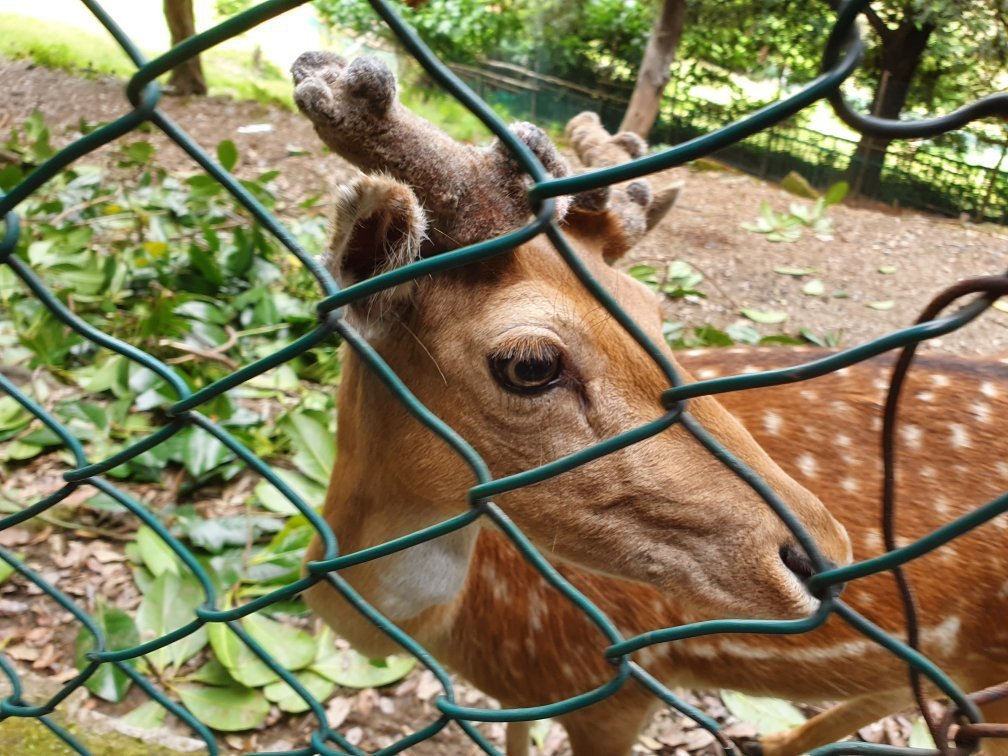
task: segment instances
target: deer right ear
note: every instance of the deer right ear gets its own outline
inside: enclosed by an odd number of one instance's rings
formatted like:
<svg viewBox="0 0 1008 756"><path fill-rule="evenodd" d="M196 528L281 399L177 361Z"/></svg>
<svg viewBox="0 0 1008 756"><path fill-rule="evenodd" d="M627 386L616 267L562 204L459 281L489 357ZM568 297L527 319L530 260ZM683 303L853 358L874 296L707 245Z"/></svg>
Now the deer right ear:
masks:
<svg viewBox="0 0 1008 756"><path fill-rule="evenodd" d="M343 288L418 260L427 225L426 217L412 189L405 184L385 176L364 175L339 188L335 203L334 230L329 249L321 261ZM350 312L368 321L382 318L389 311L408 300L414 283L409 281L351 304Z"/></svg>

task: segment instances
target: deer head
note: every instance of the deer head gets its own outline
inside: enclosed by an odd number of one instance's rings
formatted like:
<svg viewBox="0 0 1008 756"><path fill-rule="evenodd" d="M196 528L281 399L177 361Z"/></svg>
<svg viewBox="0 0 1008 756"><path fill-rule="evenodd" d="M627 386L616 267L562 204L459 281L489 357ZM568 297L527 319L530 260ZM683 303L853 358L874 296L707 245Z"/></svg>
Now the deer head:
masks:
<svg viewBox="0 0 1008 756"><path fill-rule="evenodd" d="M420 400L475 446L497 478L532 468L635 428L664 414L659 398L668 381L658 367L578 281L545 238L540 237L494 259L433 276L351 305L349 315ZM801 584L812 568L790 533L759 496L712 456L681 426L669 430L544 482L501 495L497 501L547 555L618 577L651 583L695 609L739 616L786 617L806 614L818 603ZM329 53L306 53L293 66L297 102L328 146L366 172L339 192L336 227L325 263L344 286L430 254L493 237L524 224L531 215L525 193L529 182L498 143L484 149L459 144L397 103L394 78L384 65L364 57L348 64ZM406 413L374 376L348 353L340 390L339 449L324 515L337 529L344 551L387 540L462 511L473 477L453 452ZM609 265L660 219L675 198L639 180L558 202L558 218L577 253L595 277L658 344L662 344L660 303L646 287ZM851 549L845 532L815 497L787 476L716 401L705 397L691 401L688 410L716 438L762 476L804 523L830 560L849 562ZM474 539L459 537L437 553L447 577L423 599L416 584L382 607L403 620L447 600L462 587ZM646 149L639 138L609 137L595 119L583 115L571 136L587 164L604 164L620 148L630 157ZM566 175L568 167L546 135L527 123L512 128L554 176ZM377 593L390 590L388 576L358 574Z"/></svg>

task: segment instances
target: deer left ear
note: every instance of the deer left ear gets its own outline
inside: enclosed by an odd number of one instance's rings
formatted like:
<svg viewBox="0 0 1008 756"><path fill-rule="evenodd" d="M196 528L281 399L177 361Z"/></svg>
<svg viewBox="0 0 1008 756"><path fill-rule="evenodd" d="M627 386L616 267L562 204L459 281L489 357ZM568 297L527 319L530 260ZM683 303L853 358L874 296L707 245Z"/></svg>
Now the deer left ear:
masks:
<svg viewBox="0 0 1008 756"><path fill-rule="evenodd" d="M329 248L323 259L323 263L342 288L419 260L427 225L426 217L412 189L405 184L384 176L364 175L339 189L335 202L334 229ZM380 318L409 299L413 285L411 281L351 303L351 312L368 320Z"/></svg>

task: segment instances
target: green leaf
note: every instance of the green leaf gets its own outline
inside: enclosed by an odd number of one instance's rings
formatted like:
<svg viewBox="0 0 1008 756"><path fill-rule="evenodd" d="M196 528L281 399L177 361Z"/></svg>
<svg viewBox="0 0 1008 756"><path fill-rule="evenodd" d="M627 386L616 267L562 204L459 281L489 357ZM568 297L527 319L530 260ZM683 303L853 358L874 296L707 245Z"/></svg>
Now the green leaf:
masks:
<svg viewBox="0 0 1008 756"><path fill-rule="evenodd" d="M311 670L344 687L357 688L379 687L391 684L403 678L412 670L416 663L414 657L402 656L389 656L384 659L369 659L350 648L312 664Z"/></svg>
<svg viewBox="0 0 1008 756"><path fill-rule="evenodd" d="M155 577L165 572L170 572L176 575L180 574L181 565L178 557L165 541L150 528L144 524L137 531L135 541L145 565Z"/></svg>
<svg viewBox="0 0 1008 756"><path fill-rule="evenodd" d="M132 618L124 611L107 605L100 597L92 618L105 636L107 650L121 650L136 646L140 641L139 634ZM84 685L95 695L107 701L115 703L122 700L132 683L131 679L115 665L108 663L100 664ZM75 665L79 671L85 669L90 663L85 655L97 648L96 639L86 627L81 627L76 642ZM126 660L125 665L135 666L134 660Z"/></svg>
<svg viewBox="0 0 1008 756"><path fill-rule="evenodd" d="M802 290L804 295L816 297L822 296L825 292L825 286L821 279L810 279L804 286Z"/></svg>
<svg viewBox="0 0 1008 756"><path fill-rule="evenodd" d="M884 311L891 310L894 306L894 301L890 300L886 300L882 301L875 301L867 303L866 306L875 310Z"/></svg>
<svg viewBox="0 0 1008 756"><path fill-rule="evenodd" d="M144 703L121 717L120 721L128 725L141 729L158 729L164 726L167 711L161 704L156 701L151 700Z"/></svg>
<svg viewBox="0 0 1008 756"><path fill-rule="evenodd" d="M160 637L190 622L194 616L194 611L205 599L200 583L188 572L178 575L169 571L164 571L156 577L145 593L136 614L136 624L144 642ZM160 675L169 665L177 669L207 644L206 627L200 627L193 633L167 646L150 652L145 657Z"/></svg>
<svg viewBox="0 0 1008 756"><path fill-rule="evenodd" d="M545 750L545 741L550 731L553 722L552 718L533 721L531 724L529 734L533 742L540 751Z"/></svg>
<svg viewBox="0 0 1008 756"><path fill-rule="evenodd" d="M731 346L735 343L730 335L710 325L704 325L695 328L695 334L699 342L704 346L715 346L722 347Z"/></svg>
<svg viewBox="0 0 1008 756"><path fill-rule="evenodd" d="M28 424L32 417L23 407L10 396L0 397L0 431L7 431L20 429Z"/></svg>
<svg viewBox="0 0 1008 756"><path fill-rule="evenodd" d="M908 741L908 746L912 748L927 749L932 750L936 748L935 743L924 719L918 715L914 719L911 725Z"/></svg>
<svg viewBox="0 0 1008 756"><path fill-rule="evenodd" d="M253 614L243 619L244 628L251 638L256 641L284 668L292 671L299 670L311 664L316 655L316 641L310 634L297 628L278 622L260 614Z"/></svg>
<svg viewBox="0 0 1008 756"><path fill-rule="evenodd" d="M225 668L230 676L239 683L248 687L257 687L277 681L278 676L235 635L225 623L215 622L207 626L209 642L217 659Z"/></svg>
<svg viewBox="0 0 1008 756"><path fill-rule="evenodd" d="M209 687L196 684L178 685L177 691L184 705L199 721L214 729L225 732L232 732L256 728L264 722L269 713L270 705L265 696L259 691L240 686L218 687Z"/></svg>
<svg viewBox="0 0 1008 756"><path fill-rule="evenodd" d="M789 729L804 723L807 719L795 706L788 702L780 699L751 696L736 692L721 690L720 695L727 709L737 718L754 726L760 735L767 735Z"/></svg>
<svg viewBox="0 0 1008 756"><path fill-rule="evenodd" d="M182 458L185 468L193 477L198 478L216 468L235 455L218 439L201 428L192 427L185 430L179 437L184 437L184 444Z"/></svg>
<svg viewBox="0 0 1008 756"><path fill-rule="evenodd" d="M217 146L217 154L218 160L224 169L230 172L236 164L238 159L238 151L234 143L228 139L224 139Z"/></svg>
<svg viewBox="0 0 1008 756"><path fill-rule="evenodd" d="M42 453L43 447L22 442L18 440L14 440L9 442L6 448L6 456L9 460L16 461L21 461L31 459Z"/></svg>
<svg viewBox="0 0 1008 756"><path fill-rule="evenodd" d="M213 686L225 686L234 685L235 681L230 675L222 663L215 658L212 658L190 675L186 676L184 681L198 682Z"/></svg>
<svg viewBox="0 0 1008 756"><path fill-rule="evenodd" d="M824 205L828 206L841 202L846 196L850 187L846 181L839 181L828 188L822 198Z"/></svg>
<svg viewBox="0 0 1008 756"><path fill-rule="evenodd" d="M783 242L787 243L794 242L800 239L802 234L800 226L789 226L782 227L767 234L766 239L772 242Z"/></svg>
<svg viewBox="0 0 1008 756"><path fill-rule="evenodd" d="M878 268L878 273L885 275L893 274L897 271L897 267L894 265L883 265Z"/></svg>
<svg viewBox="0 0 1008 756"><path fill-rule="evenodd" d="M281 468L274 468L274 471L280 479L293 489L308 505L314 508L319 508L324 500L326 488L318 483L299 473ZM294 515L299 512L286 496L281 493L268 481L262 480L255 486L254 493L259 502L267 509L277 514L284 515Z"/></svg>
<svg viewBox="0 0 1008 756"><path fill-rule="evenodd" d="M0 586L15 572L14 567L5 561L0 561Z"/></svg>
<svg viewBox="0 0 1008 756"><path fill-rule="evenodd" d="M747 318L755 322L763 324L778 324L788 320L788 314L780 311L766 311L747 308L741 308L740 313Z"/></svg>
<svg viewBox="0 0 1008 756"><path fill-rule="evenodd" d="M263 687L263 692L268 700L272 701L283 711L289 713L302 713L309 710L310 706L293 688L283 681L279 681ZM334 682L309 670L295 673L295 677L317 701L323 702L331 696L336 686Z"/></svg>
<svg viewBox="0 0 1008 756"><path fill-rule="evenodd" d="M192 544L215 554L219 553L227 546L242 546L247 543L259 540L263 534L279 532L283 527L283 522L275 518L264 516L232 515L209 519L195 518L190 520L184 529L185 535Z"/></svg>
<svg viewBox="0 0 1008 756"><path fill-rule="evenodd" d="M289 413L282 422L282 427L290 443L293 453L293 462L308 478L322 485L327 485L335 460L336 455L334 438L328 427L328 414L320 411L302 410Z"/></svg>

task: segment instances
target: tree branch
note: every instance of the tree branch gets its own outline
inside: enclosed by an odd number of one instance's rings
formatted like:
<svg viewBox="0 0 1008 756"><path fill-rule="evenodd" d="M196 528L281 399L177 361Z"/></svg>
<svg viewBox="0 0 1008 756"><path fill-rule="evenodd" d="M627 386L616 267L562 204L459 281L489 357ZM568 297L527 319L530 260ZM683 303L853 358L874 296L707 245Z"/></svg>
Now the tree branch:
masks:
<svg viewBox="0 0 1008 756"><path fill-rule="evenodd" d="M864 12L869 22L873 29L882 40L884 42L888 41L888 38L892 35L892 31L877 14L870 4L865 7Z"/></svg>

